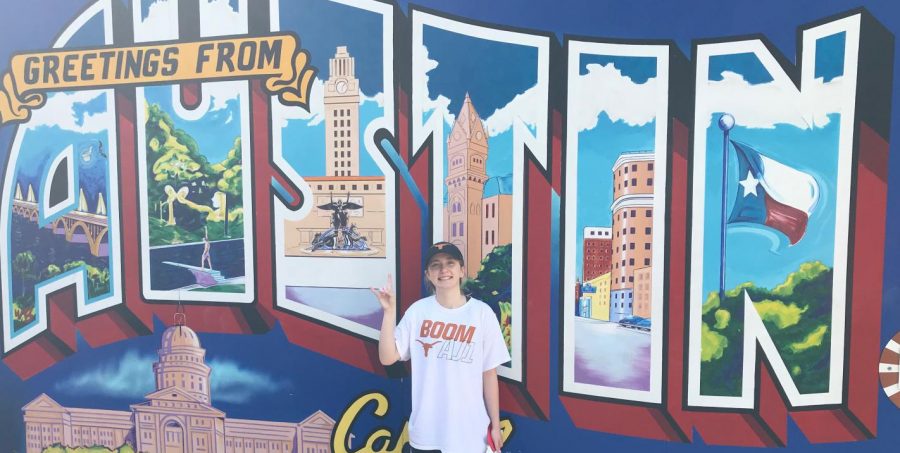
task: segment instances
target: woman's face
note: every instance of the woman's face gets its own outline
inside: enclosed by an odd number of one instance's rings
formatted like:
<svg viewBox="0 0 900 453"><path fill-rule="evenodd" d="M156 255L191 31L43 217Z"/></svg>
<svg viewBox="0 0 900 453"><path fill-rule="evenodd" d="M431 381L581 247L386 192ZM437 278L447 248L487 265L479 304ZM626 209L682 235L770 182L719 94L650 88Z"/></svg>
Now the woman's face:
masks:
<svg viewBox="0 0 900 453"><path fill-rule="evenodd" d="M426 269L426 278L433 284L436 289L459 288L462 282L462 278L464 275L464 268L459 261L444 253L439 253L430 260Z"/></svg>

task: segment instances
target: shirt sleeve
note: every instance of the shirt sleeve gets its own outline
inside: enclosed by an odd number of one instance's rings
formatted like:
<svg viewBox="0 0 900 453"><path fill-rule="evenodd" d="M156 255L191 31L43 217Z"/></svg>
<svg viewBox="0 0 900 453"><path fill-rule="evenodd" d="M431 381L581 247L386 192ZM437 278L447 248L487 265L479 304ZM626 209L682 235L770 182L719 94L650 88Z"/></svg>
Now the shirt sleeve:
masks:
<svg viewBox="0 0 900 453"><path fill-rule="evenodd" d="M485 306L482 316L482 322L485 330L484 339L483 368L483 372L493 369L504 363L509 362L511 359L505 340L501 332L498 320L492 310Z"/></svg>
<svg viewBox="0 0 900 453"><path fill-rule="evenodd" d="M397 349L400 356L400 360L405 361L410 360L410 344L412 340L411 335L411 330L410 326L412 322L413 314L408 309L395 329L394 333L394 337Z"/></svg>

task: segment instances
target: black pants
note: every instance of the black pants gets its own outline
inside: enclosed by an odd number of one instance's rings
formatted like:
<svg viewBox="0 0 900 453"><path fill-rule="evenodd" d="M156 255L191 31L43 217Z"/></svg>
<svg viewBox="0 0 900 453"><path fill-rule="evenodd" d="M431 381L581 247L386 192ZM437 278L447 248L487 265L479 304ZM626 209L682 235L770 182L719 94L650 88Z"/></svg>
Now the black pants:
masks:
<svg viewBox="0 0 900 453"><path fill-rule="evenodd" d="M408 445L410 453L441 453L440 450L420 450L410 445Z"/></svg>

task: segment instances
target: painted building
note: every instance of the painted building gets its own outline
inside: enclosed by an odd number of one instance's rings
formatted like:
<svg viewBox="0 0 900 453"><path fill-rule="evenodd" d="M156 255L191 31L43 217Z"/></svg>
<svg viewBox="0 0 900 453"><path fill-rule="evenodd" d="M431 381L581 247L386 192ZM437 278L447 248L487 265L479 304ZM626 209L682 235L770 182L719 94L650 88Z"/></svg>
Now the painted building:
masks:
<svg viewBox="0 0 900 453"><path fill-rule="evenodd" d="M654 185L654 155L652 151L622 153L613 165L612 242L611 321L618 321L633 314L635 278L635 269L651 266L652 250L653 203Z"/></svg>
<svg viewBox="0 0 900 453"><path fill-rule="evenodd" d="M329 79L324 83L326 168L326 175L335 176L359 176L359 105L360 97L359 82L355 75L355 59L351 57L346 46L338 46L334 58L329 59Z"/></svg>
<svg viewBox="0 0 900 453"><path fill-rule="evenodd" d="M512 189L512 175L502 177L492 177L485 183L482 201L482 235L484 239L482 247L481 259L487 256L496 246L512 243L512 208L513 204Z"/></svg>
<svg viewBox="0 0 900 453"><path fill-rule="evenodd" d="M307 216L298 221L285 221L285 255L290 256L310 256L318 253L309 251L314 235L326 230L331 226L332 210L319 208L335 200L349 201L361 205L361 209L347 210L349 223L355 226L358 233L366 238L370 249L365 251L341 251L341 256L353 256L382 257L386 256L386 233L385 178L381 176L334 176L315 177L309 176L304 178L311 188L312 193L313 207Z"/></svg>
<svg viewBox="0 0 900 453"><path fill-rule="evenodd" d="M360 204L361 209L347 210L349 224L354 226L358 234L366 239L369 250L340 250L341 256L386 257L386 227L385 178L381 176L360 176L359 104L360 98L359 81L355 76L355 59L350 55L346 46L338 46L334 58L329 59L329 78L325 83L324 104L325 118L325 159L326 167L324 176L303 176L312 191L313 208L306 217L298 221L285 221L285 256L331 256L335 252L331 250L312 251L312 243L315 236L331 228L332 211L319 207L338 200Z"/></svg>
<svg viewBox="0 0 900 453"><path fill-rule="evenodd" d="M185 452L264 453L312 452L331 453L330 440L335 421L322 411L318 411L299 423L275 422L226 418L226 414L212 406L209 381L211 370L205 363L205 353L195 332L185 325L183 315L175 324L164 331L159 351L159 360L152 365L157 389L146 395L144 402L131 405L129 411L122 411L64 407L45 394L40 395L23 407L27 453L37 453L54 444L72 447L97 445L115 449L127 442L140 452L155 453Z"/></svg>
<svg viewBox="0 0 900 453"><path fill-rule="evenodd" d="M583 279L590 280L596 277L610 272L612 265L612 229L608 227L585 227L583 231L584 236L582 253Z"/></svg>
<svg viewBox="0 0 900 453"><path fill-rule="evenodd" d="M652 267L645 267L643 268L635 269L634 274L635 279L634 292L634 304L633 315L645 318L652 318Z"/></svg>
<svg viewBox="0 0 900 453"><path fill-rule="evenodd" d="M447 199L444 209L444 240L455 244L463 253L468 276L476 277L486 247L482 245L484 236L482 219L484 207L485 184L488 180L486 169L488 154L488 142L483 123L467 93L461 109L452 127L447 143L447 156L448 168L445 180ZM492 246L503 245L502 237L511 237L511 227L510 220L505 220L503 207L507 202L498 198L487 203L495 204L497 216L492 218L490 224L496 228L497 241L491 243ZM502 232L504 225L509 225L509 233ZM511 214L511 201L509 210Z"/></svg>
<svg viewBox="0 0 900 453"><path fill-rule="evenodd" d="M588 299L590 306L590 318L605 321L609 321L610 317L610 273L608 272L587 281L582 285L582 299ZM588 287L591 288L590 292L583 290Z"/></svg>

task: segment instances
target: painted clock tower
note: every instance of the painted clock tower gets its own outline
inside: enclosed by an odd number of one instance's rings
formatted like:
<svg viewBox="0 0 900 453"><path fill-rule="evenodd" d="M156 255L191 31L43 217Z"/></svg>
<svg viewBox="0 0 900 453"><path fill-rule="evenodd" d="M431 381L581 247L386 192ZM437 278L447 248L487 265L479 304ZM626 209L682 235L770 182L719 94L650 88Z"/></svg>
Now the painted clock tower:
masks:
<svg viewBox="0 0 900 453"><path fill-rule="evenodd" d="M359 104L360 96L358 79L355 78L355 59L350 56L346 46L338 46L334 58L329 59L329 77L325 84L324 100L325 114L326 176L359 176Z"/></svg>
<svg viewBox="0 0 900 453"><path fill-rule="evenodd" d="M484 185L488 178L486 172L486 163L488 156L488 142L484 126L467 92L465 99L447 140L447 159L449 166L445 180L448 202L445 206L444 225L444 240L455 244L463 254L468 276L474 278L479 270L482 257L482 200L484 192Z"/></svg>

